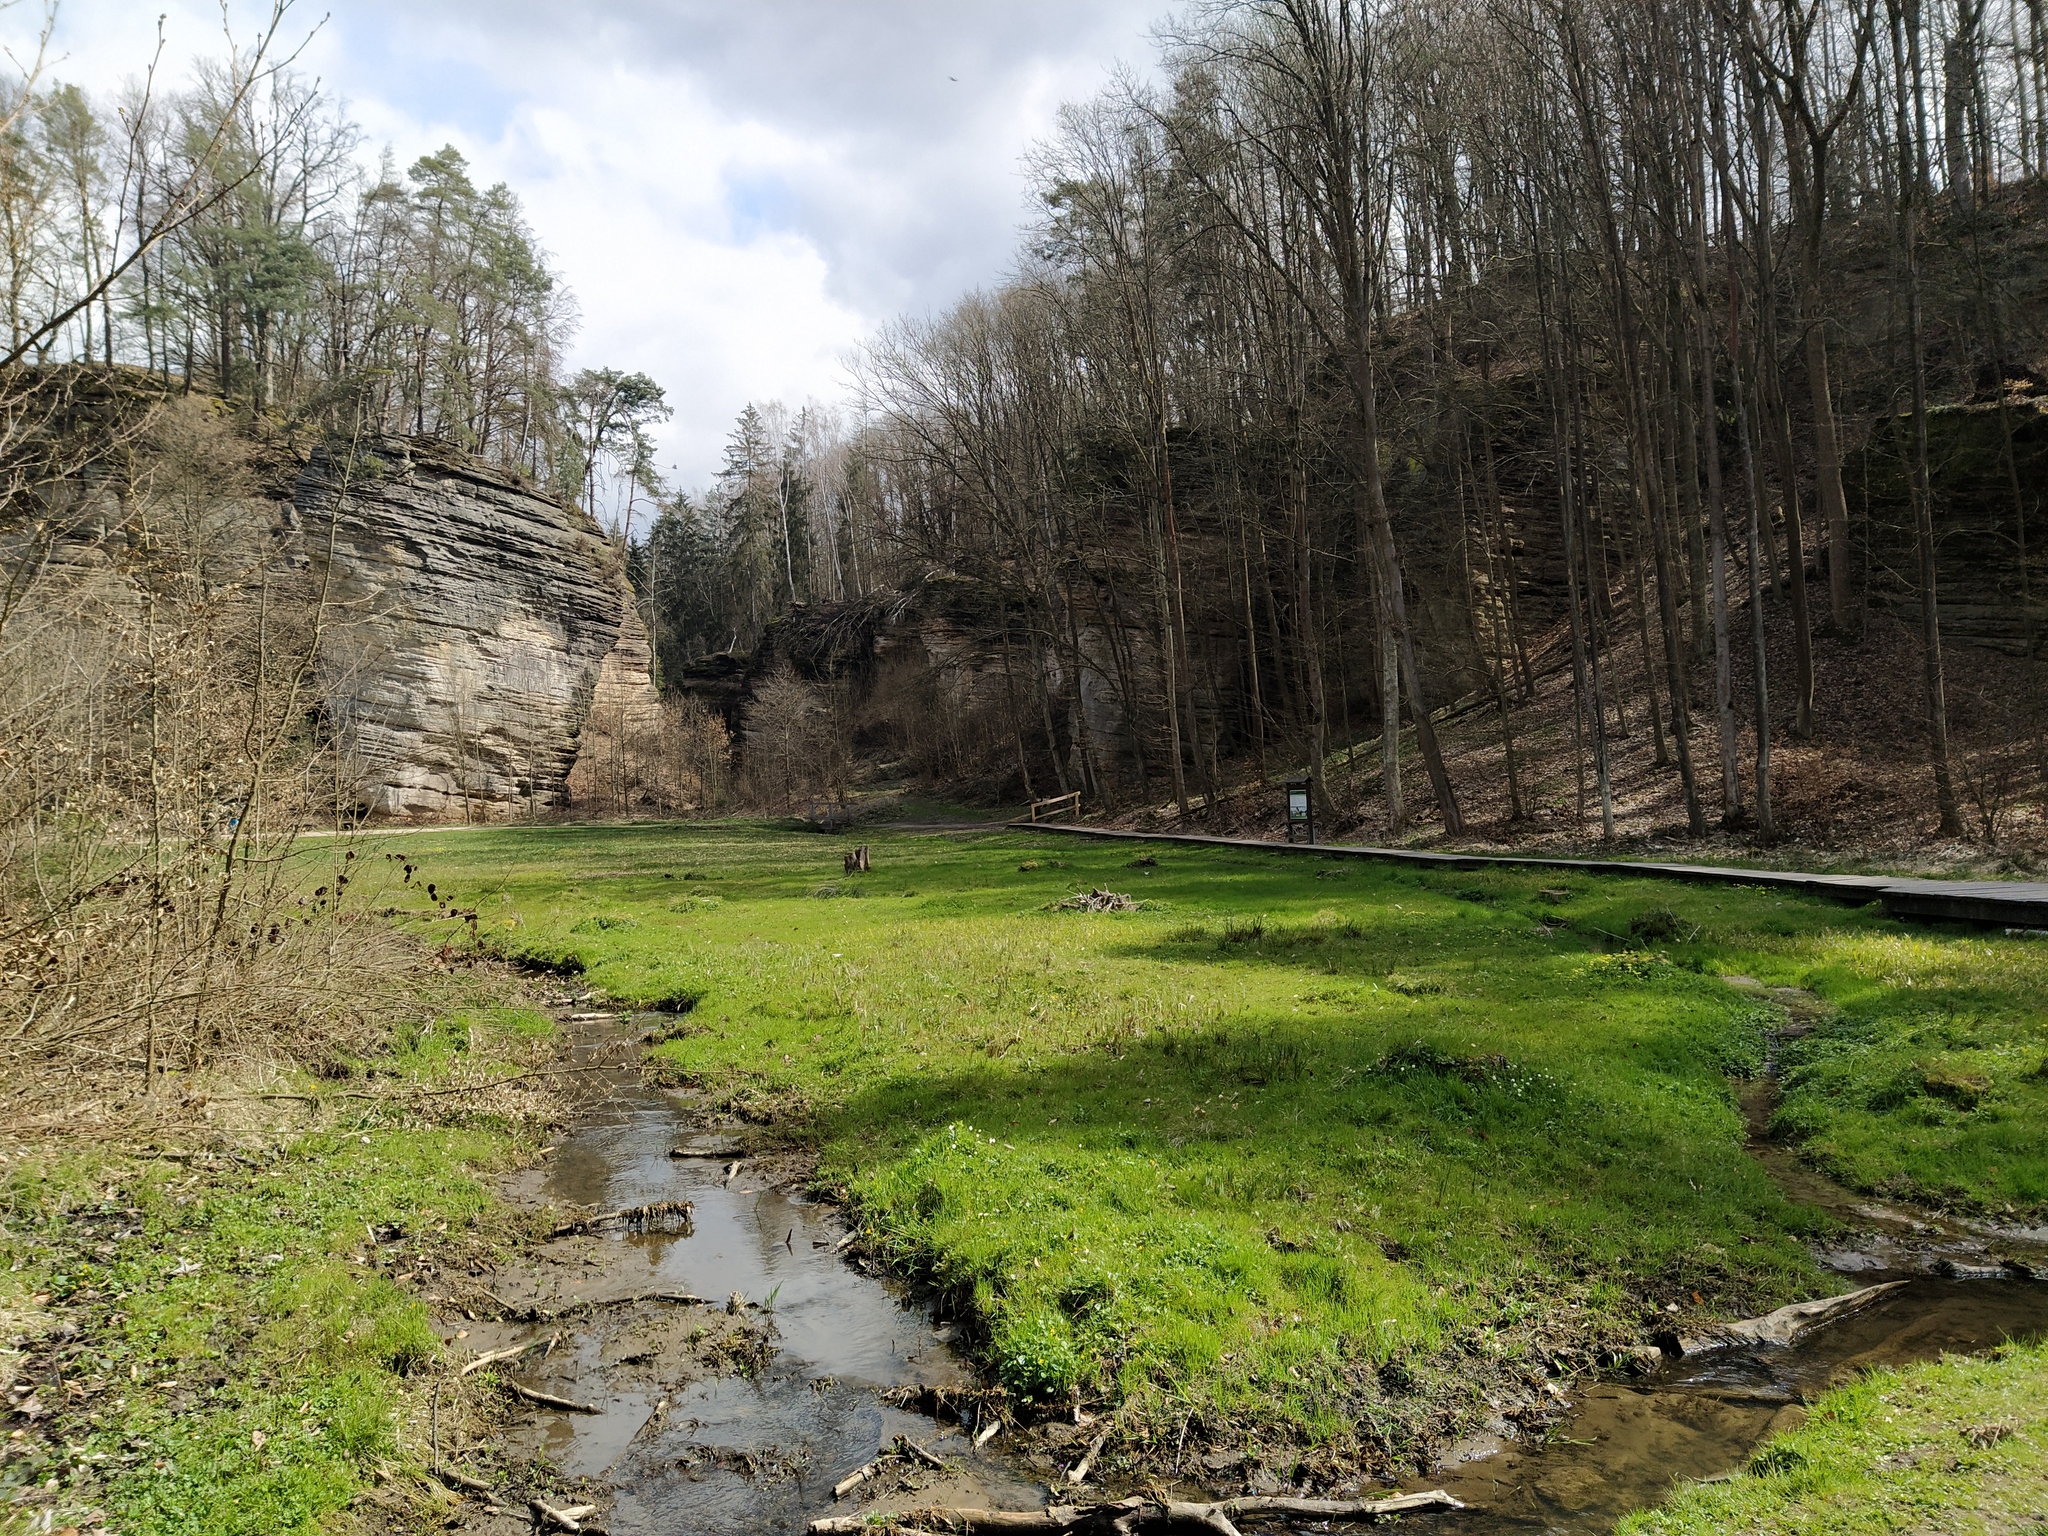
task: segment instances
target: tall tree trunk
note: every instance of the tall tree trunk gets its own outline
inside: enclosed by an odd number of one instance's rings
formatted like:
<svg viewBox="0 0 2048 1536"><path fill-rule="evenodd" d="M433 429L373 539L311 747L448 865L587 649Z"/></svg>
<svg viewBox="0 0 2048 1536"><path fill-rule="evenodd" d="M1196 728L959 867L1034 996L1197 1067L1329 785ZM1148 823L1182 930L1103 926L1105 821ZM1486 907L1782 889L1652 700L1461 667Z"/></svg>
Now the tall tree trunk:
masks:
<svg viewBox="0 0 2048 1536"><path fill-rule="evenodd" d="M1417 732L1417 744L1448 834L1455 836L1464 832L1463 820L1433 727L1406 605L1401 564L1387 511L1379 454L1380 436L1371 342L1366 319L1362 312L1352 316L1350 340L1353 352L1348 371L1361 428L1360 456L1364 467L1364 534L1370 542L1399 661L1401 682Z"/></svg>
<svg viewBox="0 0 2048 1536"><path fill-rule="evenodd" d="M1899 228L1907 295L1913 444L1912 493L1919 586L1923 657L1923 687L1929 757L1933 774L1940 831L1947 836L1962 836L1964 832L1951 772L1937 589L1926 407L1926 386L1917 241L1917 214L1910 160L1912 138L1906 132L1905 106L1906 88L1904 40L1905 6L1895 3L1890 7L1893 26L1896 102L1902 171L1899 193ZM1916 114L1924 111L1922 95L1912 92ZM1924 132L1924 119L1916 125Z"/></svg>
<svg viewBox="0 0 2048 1536"><path fill-rule="evenodd" d="M1383 790L1390 836L1398 839L1405 830L1405 803L1402 782L1401 745L1401 668L1390 606L1378 581L1373 584L1377 648L1381 664L1381 739Z"/></svg>
<svg viewBox="0 0 2048 1536"><path fill-rule="evenodd" d="M1797 470L1789 411L1783 388L1777 321L1778 306L1775 264L1772 255L1774 173L1771 168L1770 139L1759 112L1753 116L1752 138L1759 161L1757 231L1753 242L1758 273L1757 339L1759 370L1759 403L1779 468L1787 547L1785 551L1794 640L1794 739L1807 740L1813 733L1814 667Z"/></svg>
<svg viewBox="0 0 2048 1536"><path fill-rule="evenodd" d="M1706 197L1703 175L1692 180L1695 240L1693 254L1695 290L1693 301L1698 349L1699 415L1704 434L1712 645L1715 669L1715 702L1722 764L1724 824L1738 823L1742 817L1742 795L1734 707L1727 590L1727 542L1712 329L1706 300L1708 276ZM1733 241L1733 224L1724 224L1724 239Z"/></svg>

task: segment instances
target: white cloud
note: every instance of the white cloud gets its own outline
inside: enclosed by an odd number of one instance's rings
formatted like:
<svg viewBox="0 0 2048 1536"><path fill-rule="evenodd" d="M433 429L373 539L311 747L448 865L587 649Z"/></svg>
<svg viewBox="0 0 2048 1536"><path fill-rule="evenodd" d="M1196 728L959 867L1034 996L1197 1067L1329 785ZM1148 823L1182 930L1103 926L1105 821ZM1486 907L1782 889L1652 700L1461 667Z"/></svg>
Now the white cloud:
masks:
<svg viewBox="0 0 2048 1536"><path fill-rule="evenodd" d="M478 180L510 183L579 303L584 319L571 364L645 370L663 384L677 413L661 444L682 483L701 484L715 470L726 431L747 399L837 397L843 382L842 355L896 312L933 310L1006 270L1026 211L1020 157L1052 127L1059 102L1096 91L1116 62L1148 62L1147 29L1169 0L869 0L617 0L601 7L532 0L342 0L302 61L346 101L375 146L390 144L401 164L450 142L470 158ZM171 72L221 47L218 12L193 0L65 0L57 75L103 91L144 67L163 11ZM19 50L35 19L21 5L0 14L0 35ZM257 13L249 0L233 0L245 30Z"/></svg>

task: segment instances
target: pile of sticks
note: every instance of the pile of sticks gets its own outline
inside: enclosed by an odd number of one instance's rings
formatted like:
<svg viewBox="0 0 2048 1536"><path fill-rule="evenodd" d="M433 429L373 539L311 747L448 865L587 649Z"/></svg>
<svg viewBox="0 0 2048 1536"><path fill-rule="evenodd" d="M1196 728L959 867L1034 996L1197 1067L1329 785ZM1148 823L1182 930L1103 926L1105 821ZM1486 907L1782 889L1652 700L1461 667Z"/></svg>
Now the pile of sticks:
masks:
<svg viewBox="0 0 2048 1536"><path fill-rule="evenodd" d="M1058 903L1059 910L1097 912L1127 912L1139 910L1141 903L1126 894L1113 892L1107 889L1097 889L1086 893L1069 897Z"/></svg>

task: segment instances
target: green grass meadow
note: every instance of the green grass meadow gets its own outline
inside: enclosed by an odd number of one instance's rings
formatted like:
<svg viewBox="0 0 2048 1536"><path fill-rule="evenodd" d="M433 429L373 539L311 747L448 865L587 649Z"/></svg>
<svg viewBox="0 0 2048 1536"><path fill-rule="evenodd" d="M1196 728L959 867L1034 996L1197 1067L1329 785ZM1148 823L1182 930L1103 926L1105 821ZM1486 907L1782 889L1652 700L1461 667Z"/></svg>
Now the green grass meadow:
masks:
<svg viewBox="0 0 2048 1536"><path fill-rule="evenodd" d="M25 1153L0 1170L0 1317L10 1325L55 1316L66 1325L29 1381L63 1433L0 1466L0 1532L50 1529L10 1510L33 1491L99 1506L122 1536L267 1536L324 1531L374 1478L424 1464L423 1396L412 1382L442 1351L425 1303L393 1281L393 1266L456 1265L500 1238L490 1179L522 1150L524 1129L483 1115L428 1121L397 1108L336 1102L315 1131L269 1137L261 1153L163 1159L87 1143L48 1155ZM432 1084L469 1057L495 1062L546 1040L554 1025L538 1013L492 1007L427 1014L376 1063L381 1075Z"/></svg>
<svg viewBox="0 0 2048 1536"><path fill-rule="evenodd" d="M1214 1439L1262 1435L1309 1446L1394 1445L1427 1405L1537 1340L1585 1349L1834 1288L1807 1253L1817 1218L1787 1203L1745 1151L1733 1082L1759 1069L1774 1013L1720 976L1811 987L1839 1008L1794 1048L1780 1122L1822 1166L1857 1183L1994 1211L2048 1205L2048 946L1900 926L1878 913L1754 889L1501 872L1428 872L1362 861L1020 834L870 835L873 873L842 876L843 836L717 825L413 834L389 845L416 873L385 896L425 931L465 945L473 909L477 942L504 957L569 970L612 999L674 1010L657 1069L817 1156L820 1185L853 1203L875 1248L945 1293L973 1320L982 1356L1020 1398L1116 1401L1140 1438L1195 1423ZM1061 898L1104 885L1143 901L1135 914L1060 911Z"/></svg>

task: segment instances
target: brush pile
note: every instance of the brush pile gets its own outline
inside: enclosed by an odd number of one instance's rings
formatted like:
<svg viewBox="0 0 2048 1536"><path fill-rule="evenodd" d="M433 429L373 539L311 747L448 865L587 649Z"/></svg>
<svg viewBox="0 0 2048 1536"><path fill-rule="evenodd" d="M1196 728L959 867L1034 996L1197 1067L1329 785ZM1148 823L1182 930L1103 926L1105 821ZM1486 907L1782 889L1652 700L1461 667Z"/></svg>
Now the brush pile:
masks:
<svg viewBox="0 0 2048 1536"><path fill-rule="evenodd" d="M1064 911L1108 912L1132 912L1140 910L1143 904L1126 894L1099 888L1086 893L1073 895L1056 904L1056 909Z"/></svg>

